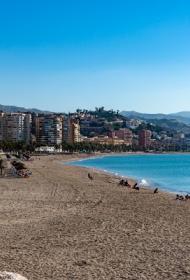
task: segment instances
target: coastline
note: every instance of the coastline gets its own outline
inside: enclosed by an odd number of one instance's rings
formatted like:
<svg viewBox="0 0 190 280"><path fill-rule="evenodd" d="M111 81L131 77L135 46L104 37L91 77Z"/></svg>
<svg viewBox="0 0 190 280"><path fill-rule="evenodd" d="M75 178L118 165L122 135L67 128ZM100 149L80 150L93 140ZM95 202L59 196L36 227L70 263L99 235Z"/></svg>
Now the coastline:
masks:
<svg viewBox="0 0 190 280"><path fill-rule="evenodd" d="M83 161L88 160L99 158L117 156L122 156L133 155L131 156L138 155L163 155L163 152L162 154L148 153L141 152L133 153L125 152L127 153L112 153L100 155L96 155L92 156L90 155L86 157L78 159L73 160L69 160L65 163L64 161L64 164L71 166L73 166L87 169L90 172L98 172L106 174L114 177L119 180L123 178L128 180L131 185L133 185L141 180L140 179L136 177L136 178L132 176L124 175L104 169L96 167L85 166L74 164L78 162L80 162L79 163ZM169 189L168 190L166 186L159 186L143 185L145 186L141 186L141 189L153 190L157 187L158 187L160 192L171 195L172 196L176 196L176 194L186 195L188 193L189 195L189 192L183 191L173 191ZM164 153L164 155L170 155L170 153ZM180 155L182 153L177 153L178 154ZM176 153L172 153L175 155Z"/></svg>
<svg viewBox="0 0 190 280"><path fill-rule="evenodd" d="M51 280L69 279L78 280L98 279L102 280L121 279L138 280L155 278L157 280L184 280L190 275L189 252L188 248L190 223L189 217L190 209L190 204L185 202L177 201L169 195L161 192L155 195L149 189L144 189L140 192L118 186L118 180L114 176L100 172L95 172L93 182L88 179L88 170L80 167L61 165L60 161L66 162L78 158L82 158L87 155L62 155L58 156L35 157L33 161L26 163L33 174L29 179L11 178L0 178L0 185L1 202L0 207L0 236L2 240L0 254L0 271L14 271L32 280L46 279Z"/></svg>

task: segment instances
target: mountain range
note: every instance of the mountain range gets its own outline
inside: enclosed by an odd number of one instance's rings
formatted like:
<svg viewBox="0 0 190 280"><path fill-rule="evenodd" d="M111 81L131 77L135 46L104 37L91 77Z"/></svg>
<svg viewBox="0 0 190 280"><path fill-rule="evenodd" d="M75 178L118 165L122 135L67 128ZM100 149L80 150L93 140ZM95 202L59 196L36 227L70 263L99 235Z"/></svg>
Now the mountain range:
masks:
<svg viewBox="0 0 190 280"><path fill-rule="evenodd" d="M36 113L42 113L47 114L52 112L37 109L33 108L27 108L14 106L4 105L0 105L0 111L8 113L14 112L13 113L19 112L23 113L27 112Z"/></svg>
<svg viewBox="0 0 190 280"><path fill-rule="evenodd" d="M176 120L179 122L181 122L190 125L190 111L184 111L176 113L168 114L164 114L160 113L156 114L140 113L135 111L122 111L120 114L128 118L138 119L150 121L153 120L159 120L163 119L172 120Z"/></svg>
<svg viewBox="0 0 190 280"><path fill-rule="evenodd" d="M153 120L176 120L179 122L181 122L190 125L190 111L184 111L176 113L168 114L157 113L159 114L140 113L135 111L123 111L119 113L128 118L138 119L150 121ZM27 108L15 106L5 105L0 105L0 111L6 112L8 113L13 112L20 112L25 113L23 112L42 113L47 114L52 112L44 110L37 109L35 108Z"/></svg>

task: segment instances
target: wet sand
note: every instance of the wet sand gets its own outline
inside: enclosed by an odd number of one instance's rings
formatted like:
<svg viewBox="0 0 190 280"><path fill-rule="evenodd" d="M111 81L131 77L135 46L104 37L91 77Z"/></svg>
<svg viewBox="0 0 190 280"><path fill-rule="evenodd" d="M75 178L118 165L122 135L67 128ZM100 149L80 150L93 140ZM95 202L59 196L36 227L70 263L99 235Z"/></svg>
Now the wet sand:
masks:
<svg viewBox="0 0 190 280"><path fill-rule="evenodd" d="M29 179L9 178L0 178L0 271L9 271L18 273L32 280L48 279L57 280L67 279L71 280L79 279L83 280L100 279L158 280L172 279L183 280L190 279L190 202L176 201L172 195L163 193L154 195L152 190L143 190L139 192L118 186L118 179L110 175L94 171L94 180L90 181L87 176L88 170L84 168L65 166L61 164L59 160L69 160L73 156L43 156L39 161L39 157L27 164L34 174Z"/></svg>

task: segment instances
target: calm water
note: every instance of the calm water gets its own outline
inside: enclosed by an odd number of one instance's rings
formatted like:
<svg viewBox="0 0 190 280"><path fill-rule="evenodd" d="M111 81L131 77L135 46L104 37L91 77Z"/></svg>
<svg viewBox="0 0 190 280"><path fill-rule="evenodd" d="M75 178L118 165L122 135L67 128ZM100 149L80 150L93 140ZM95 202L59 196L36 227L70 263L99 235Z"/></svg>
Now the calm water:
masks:
<svg viewBox="0 0 190 280"><path fill-rule="evenodd" d="M174 154L166 155L168 154L154 155L125 155L107 156L88 159L70 163L70 164L79 166L90 167L106 171L123 176L126 176L136 178L143 185L147 186L151 185L152 187L157 186L163 189L172 192L177 192L190 193L190 154Z"/></svg>

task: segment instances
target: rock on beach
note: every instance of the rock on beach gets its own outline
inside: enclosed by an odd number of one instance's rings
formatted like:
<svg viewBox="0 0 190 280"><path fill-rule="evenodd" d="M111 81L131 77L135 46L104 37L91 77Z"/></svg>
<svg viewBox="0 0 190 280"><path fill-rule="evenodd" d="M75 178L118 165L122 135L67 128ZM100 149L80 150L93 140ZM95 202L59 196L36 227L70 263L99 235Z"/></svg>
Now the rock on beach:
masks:
<svg viewBox="0 0 190 280"><path fill-rule="evenodd" d="M18 274L9 272L0 272L0 280L26 280L28 279Z"/></svg>

